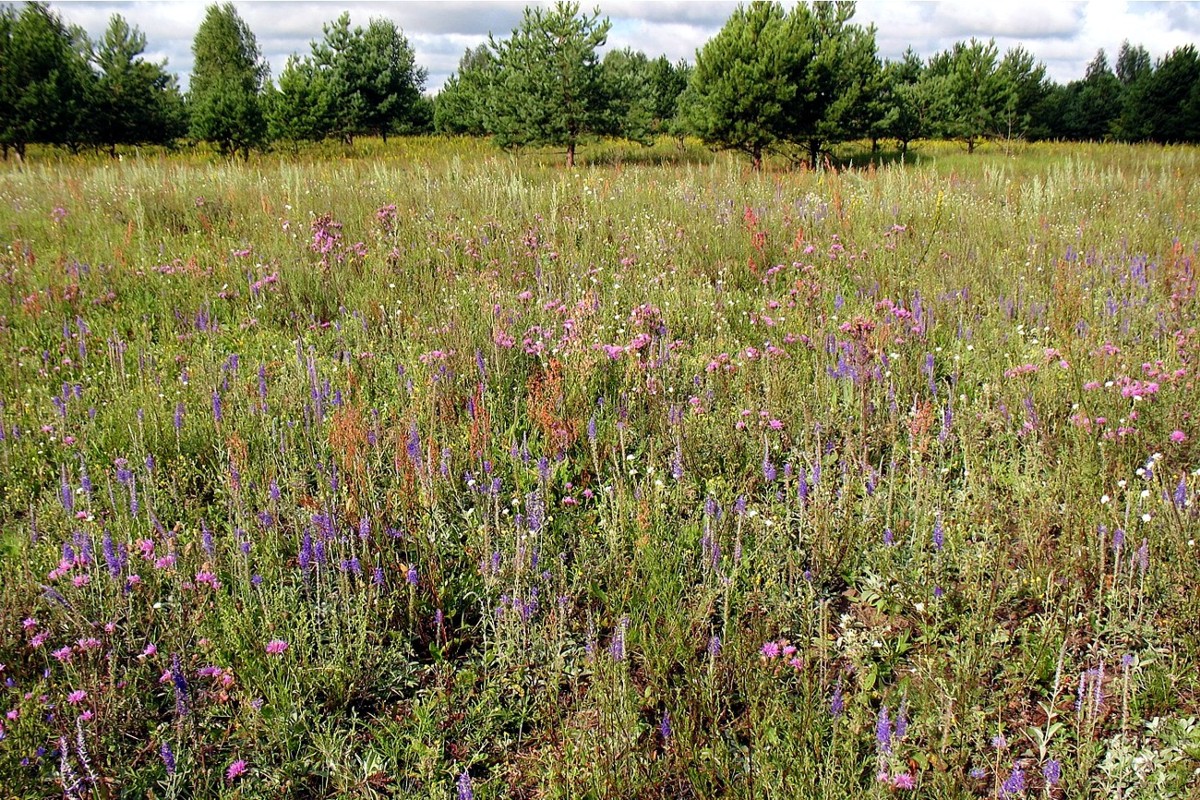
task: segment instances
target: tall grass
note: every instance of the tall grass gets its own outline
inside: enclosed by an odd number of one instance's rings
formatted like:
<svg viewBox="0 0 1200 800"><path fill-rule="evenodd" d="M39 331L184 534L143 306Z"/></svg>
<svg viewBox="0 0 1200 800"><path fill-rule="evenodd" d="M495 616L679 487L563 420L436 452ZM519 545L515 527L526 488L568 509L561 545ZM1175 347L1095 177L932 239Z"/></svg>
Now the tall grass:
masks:
<svg viewBox="0 0 1200 800"><path fill-rule="evenodd" d="M38 161L0 172L0 347L0 721L0 784L15 797L219 796L870 797L1185 797L1197 790L1197 467L1197 153L1194 149L1038 145L965 153L930 144L887 166L752 174L742 161L663 143L648 152L603 144L570 173L551 154L499 155L477 142L416 139L228 163L170 156Z"/></svg>

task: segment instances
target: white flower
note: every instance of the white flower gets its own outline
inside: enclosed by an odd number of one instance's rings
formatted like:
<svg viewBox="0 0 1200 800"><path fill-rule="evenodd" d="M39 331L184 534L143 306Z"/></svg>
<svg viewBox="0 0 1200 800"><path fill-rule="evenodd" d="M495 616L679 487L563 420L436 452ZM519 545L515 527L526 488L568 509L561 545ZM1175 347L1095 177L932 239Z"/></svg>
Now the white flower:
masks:
<svg viewBox="0 0 1200 800"><path fill-rule="evenodd" d="M1108 494L1103 494L1100 499L1100 504L1105 505L1109 503L1111 499Z"/></svg>

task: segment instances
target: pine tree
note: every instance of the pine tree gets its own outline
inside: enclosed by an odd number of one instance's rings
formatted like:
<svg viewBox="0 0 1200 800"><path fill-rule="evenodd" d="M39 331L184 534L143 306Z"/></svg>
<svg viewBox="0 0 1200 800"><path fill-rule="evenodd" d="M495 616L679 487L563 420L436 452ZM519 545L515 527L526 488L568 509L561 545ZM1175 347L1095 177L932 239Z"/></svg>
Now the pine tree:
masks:
<svg viewBox="0 0 1200 800"><path fill-rule="evenodd" d="M507 40L490 40L497 68L488 107L488 127L502 147L533 145L565 146L567 167L574 166L577 146L586 136L607 134L612 131L612 112L597 51L604 44L611 25L607 19L601 20L598 11L591 16L580 15L578 3L558 2L552 9L526 8L522 23Z"/></svg>
<svg viewBox="0 0 1200 800"><path fill-rule="evenodd" d="M320 141L328 136L334 125L333 102L334 97L327 75L310 59L292 55L288 60L275 85L269 86L264 95L264 104L270 140L294 143L301 141Z"/></svg>
<svg viewBox="0 0 1200 800"><path fill-rule="evenodd" d="M795 34L778 2L754 2L748 6L739 6L718 33L700 49L688 86L680 100L682 114L688 128L710 146L742 152L751 157L754 170L760 170L764 153L788 133L789 113L800 86L798 79L814 56L810 42Z"/></svg>
<svg viewBox="0 0 1200 800"><path fill-rule="evenodd" d="M355 135L372 134L380 135L386 140L387 134L411 128L417 120L419 105L427 71L416 65L414 51L400 29L388 19L372 19L365 30L360 27L350 28L350 14L344 13L335 21L325 25L323 42L313 45L313 61L322 70L332 95L333 127L331 132L349 142Z"/></svg>
<svg viewBox="0 0 1200 800"><path fill-rule="evenodd" d="M268 66L263 58L254 35L230 2L220 6L210 5L193 41L194 64L188 98L192 137L215 144L220 152L227 155L240 152L247 158L250 150L265 139L266 123L259 99L268 76Z"/></svg>
<svg viewBox="0 0 1200 800"><path fill-rule="evenodd" d="M1200 137L1200 58L1195 47L1189 44L1175 49L1158 62L1148 79L1139 99L1141 114L1148 124L1150 139L1160 143L1180 143L1197 141Z"/></svg>
<svg viewBox="0 0 1200 800"><path fill-rule="evenodd" d="M482 136L489 133L487 108L490 89L498 66L487 44L482 44L466 51L460 60L457 72L450 76L435 99L434 126L438 133L454 135L460 134Z"/></svg>
<svg viewBox="0 0 1200 800"><path fill-rule="evenodd" d="M801 144L811 165L816 166L821 151L831 143L869 133L874 110L869 100L881 90L873 28L856 27L849 22L856 8L853 2L798 4L787 14L778 2L757 2L737 9L719 33L698 52L696 65L682 101L690 128L711 146L742 151L750 156L755 169L761 169L763 152L780 143Z"/></svg>
<svg viewBox="0 0 1200 800"><path fill-rule="evenodd" d="M917 53L909 47L898 61L888 62L883 69L883 89L879 97L883 112L876 120L872 129L872 135L892 138L897 141L901 153L907 152L909 143L928 134L929 128L929 101L926 90L928 85L922 81L925 66Z"/></svg>
<svg viewBox="0 0 1200 800"><path fill-rule="evenodd" d="M95 62L100 71L93 124L97 143L108 146L113 153L117 144L167 143L184 134L186 128L182 98L175 78L165 71L165 65L149 62L142 58L146 45L146 37L137 27L132 27L119 15L113 15L104 36L95 48Z"/></svg>
<svg viewBox="0 0 1200 800"><path fill-rule="evenodd" d="M961 42L931 58L927 70L927 78L935 109L935 127L940 136L963 141L971 154L979 142L1000 129L1000 113L1007 97L1002 81L997 74L997 50L994 40L986 43L972 38L968 43Z"/></svg>
<svg viewBox="0 0 1200 800"><path fill-rule="evenodd" d="M0 12L0 142L6 154L11 147L23 158L28 143L60 144L75 147L87 141L89 104L94 94L95 76L86 62L87 42L80 29L68 29L59 16L43 3L28 3L17 15L7 8Z"/></svg>

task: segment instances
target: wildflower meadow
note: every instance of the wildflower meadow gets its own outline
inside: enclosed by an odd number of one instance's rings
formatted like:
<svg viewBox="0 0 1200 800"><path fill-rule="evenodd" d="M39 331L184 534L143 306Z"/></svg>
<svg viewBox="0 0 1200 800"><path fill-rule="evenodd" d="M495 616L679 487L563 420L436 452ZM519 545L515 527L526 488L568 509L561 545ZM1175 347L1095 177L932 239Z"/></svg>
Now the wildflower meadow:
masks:
<svg viewBox="0 0 1200 800"><path fill-rule="evenodd" d="M567 171L558 152L507 154L474 139L390 138L226 161L201 155L66 156L48 151L0 168L0 797L603 798L1193 798L1200 792L1200 296L1200 151L1186 147L988 143L970 155L953 144L916 144L902 162L809 170L774 162L758 173L743 159L665 138L653 147L595 143Z"/></svg>

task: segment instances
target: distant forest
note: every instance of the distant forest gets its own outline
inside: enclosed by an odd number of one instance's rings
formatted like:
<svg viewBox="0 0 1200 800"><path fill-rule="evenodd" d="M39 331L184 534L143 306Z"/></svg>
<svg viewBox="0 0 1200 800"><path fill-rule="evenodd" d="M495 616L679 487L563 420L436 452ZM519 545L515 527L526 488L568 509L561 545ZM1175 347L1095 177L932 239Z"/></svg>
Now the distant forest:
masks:
<svg viewBox="0 0 1200 800"><path fill-rule="evenodd" d="M772 1L740 6L688 64L625 49L602 52L610 22L571 3L527 10L518 29L465 52L457 71L434 97L424 93L427 71L416 63L413 47L395 23L378 17L353 28L348 13L326 24L307 54L294 54L274 79L250 28L230 4L210 6L193 40L194 68L187 93L165 64L144 59L147 39L137 26L116 14L97 42L42 3L0 7L0 143L5 159L34 143L78 150L149 144L177 147L206 142L228 156L280 144L371 136L430 134L489 136L500 146L550 145L565 148L571 165L577 144L595 137L615 137L646 143L659 136L695 136L711 147L744 152L756 166L772 151L814 165L839 141L892 142L901 152L918 139L960 140L969 151L984 140L1099 140L1181 143L1200 141L1200 58L1194 45L1179 47L1155 62L1144 47L1124 42L1112 63L1101 49L1080 78L1063 85L1048 79L1044 65L1020 46L1001 54L994 41L966 40L925 60L910 49L897 61L879 58L874 27L853 24L854 2L800 4L789 10Z"/></svg>

